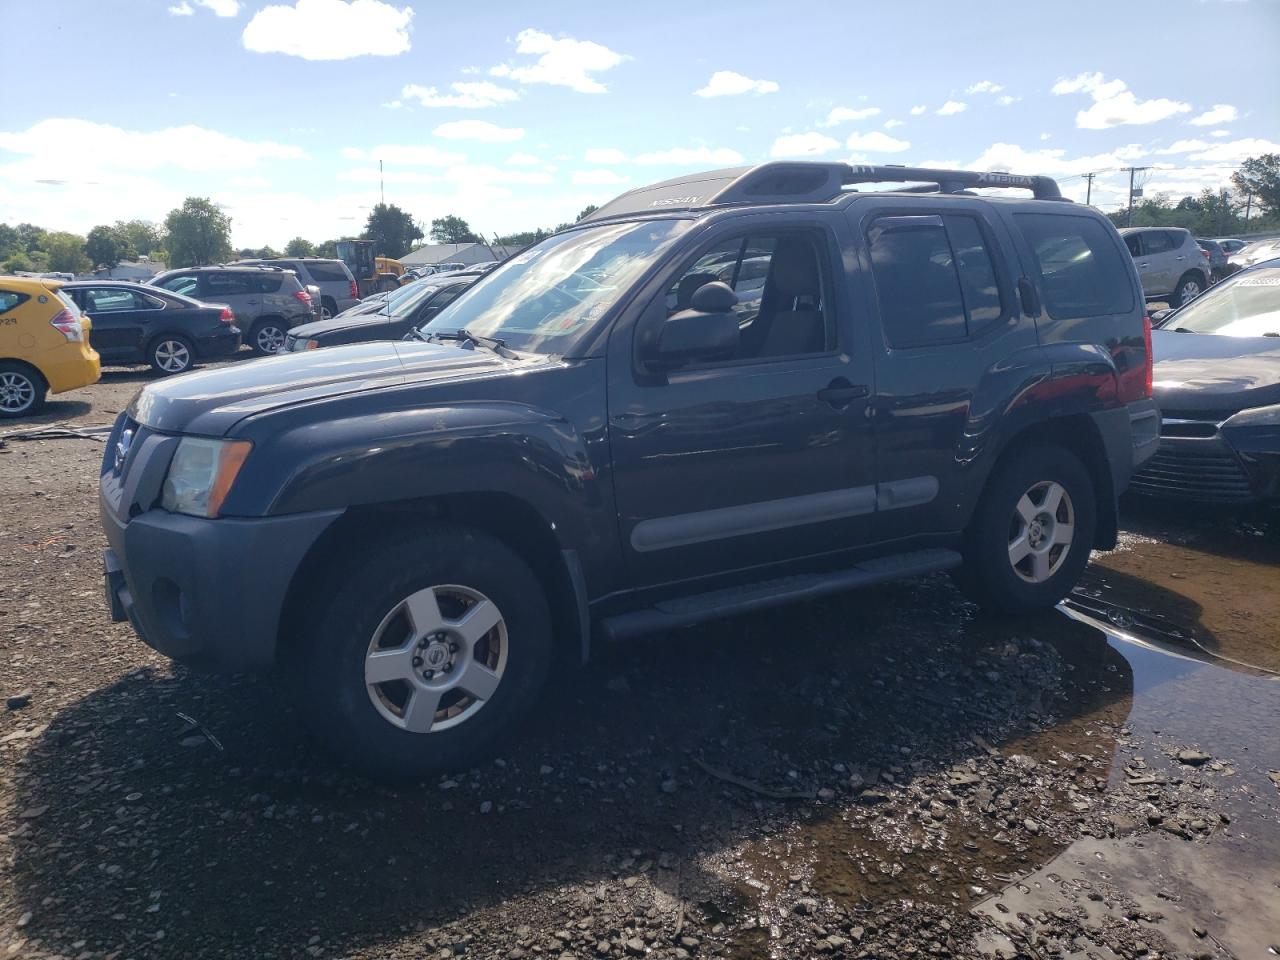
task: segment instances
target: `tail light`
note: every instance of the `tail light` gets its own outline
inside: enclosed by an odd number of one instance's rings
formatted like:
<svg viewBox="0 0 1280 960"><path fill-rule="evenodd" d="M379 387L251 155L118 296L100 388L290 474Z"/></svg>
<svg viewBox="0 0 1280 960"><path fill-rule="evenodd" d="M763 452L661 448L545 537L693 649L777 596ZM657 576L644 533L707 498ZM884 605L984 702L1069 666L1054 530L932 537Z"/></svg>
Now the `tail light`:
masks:
<svg viewBox="0 0 1280 960"><path fill-rule="evenodd" d="M355 280L351 280L349 286L349 296L353 299L359 299L358 285Z"/></svg>
<svg viewBox="0 0 1280 960"><path fill-rule="evenodd" d="M298 290L293 292L294 298L310 308L312 301L310 295L304 290Z"/></svg>
<svg viewBox="0 0 1280 960"><path fill-rule="evenodd" d="M1207 250L1201 249L1202 255L1206 262L1211 261L1211 253Z"/></svg>
<svg viewBox="0 0 1280 960"><path fill-rule="evenodd" d="M221 312L219 318L220 322L227 324L234 324L234 314L229 308L224 307Z"/></svg>
<svg viewBox="0 0 1280 960"><path fill-rule="evenodd" d="M1152 325L1149 317L1143 316L1143 338L1142 347L1144 354L1140 365L1127 366L1117 377L1117 384L1120 401L1130 403L1151 398L1153 391L1153 381L1154 365L1152 335ZM1132 347L1125 351L1132 355ZM1126 340L1125 344L1133 342Z"/></svg>
<svg viewBox="0 0 1280 960"><path fill-rule="evenodd" d="M1154 364L1151 319L1145 315L1143 319L1144 329L1144 345L1146 353L1145 370L1145 390L1143 399L1150 399L1153 394L1153 372Z"/></svg>
<svg viewBox="0 0 1280 960"><path fill-rule="evenodd" d="M61 333L70 342L81 342L84 338L83 328L79 318L74 316L70 310L64 308L50 320L50 324Z"/></svg>

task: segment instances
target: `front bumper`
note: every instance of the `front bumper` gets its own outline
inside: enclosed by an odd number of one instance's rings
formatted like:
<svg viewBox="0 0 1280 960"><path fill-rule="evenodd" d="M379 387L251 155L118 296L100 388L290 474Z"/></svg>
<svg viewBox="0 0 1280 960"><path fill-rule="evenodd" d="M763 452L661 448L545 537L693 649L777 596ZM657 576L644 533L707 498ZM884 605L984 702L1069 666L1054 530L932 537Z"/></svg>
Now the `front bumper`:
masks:
<svg viewBox="0 0 1280 960"><path fill-rule="evenodd" d="M1280 500L1280 427L1225 427L1212 421L1191 421L1167 417L1163 423L1160 450L1148 465L1133 477L1133 491L1158 498L1220 504L1241 504Z"/></svg>

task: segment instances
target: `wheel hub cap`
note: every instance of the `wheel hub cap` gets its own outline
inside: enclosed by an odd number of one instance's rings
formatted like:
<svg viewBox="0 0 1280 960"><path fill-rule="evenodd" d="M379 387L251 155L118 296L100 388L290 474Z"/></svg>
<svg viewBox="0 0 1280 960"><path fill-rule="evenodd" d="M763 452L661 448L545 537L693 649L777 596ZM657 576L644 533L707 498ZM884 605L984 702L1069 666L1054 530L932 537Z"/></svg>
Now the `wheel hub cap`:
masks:
<svg viewBox="0 0 1280 960"><path fill-rule="evenodd" d="M1070 496L1062 485L1052 481L1042 481L1032 486L1017 502L1010 524L1008 547L1009 562L1019 577L1028 583L1042 583L1058 572L1070 551L1074 530L1074 508Z"/></svg>

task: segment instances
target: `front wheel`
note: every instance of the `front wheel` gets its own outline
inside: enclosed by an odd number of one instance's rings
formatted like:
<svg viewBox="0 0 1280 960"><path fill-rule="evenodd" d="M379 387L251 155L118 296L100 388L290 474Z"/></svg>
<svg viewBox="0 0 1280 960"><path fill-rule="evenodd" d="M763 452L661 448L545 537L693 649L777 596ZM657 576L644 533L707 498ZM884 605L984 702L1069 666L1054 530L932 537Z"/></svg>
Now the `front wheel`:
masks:
<svg viewBox="0 0 1280 960"><path fill-rule="evenodd" d="M533 704L545 680L551 660L550 616L541 585L526 563L498 539L463 527L441 526L408 532L376 548L358 551L360 559L335 576L311 623L293 651L294 665L303 685L304 705L326 744L362 773L387 782L413 782L430 773L473 763L512 732L518 718Z"/></svg>
<svg viewBox="0 0 1280 960"><path fill-rule="evenodd" d="M1089 473L1075 455L1060 446L1034 445L1019 449L996 467L966 534L964 566L956 577L962 587L980 605L995 612L1021 614L1051 608L1070 592L1087 564L1094 538L1096 518L1095 492Z"/></svg>
<svg viewBox="0 0 1280 960"><path fill-rule="evenodd" d="M1203 292L1203 283L1200 275L1189 272L1181 278L1169 301L1171 307L1177 308L1189 302Z"/></svg>
<svg viewBox="0 0 1280 960"><path fill-rule="evenodd" d="M287 334L287 329L282 322L275 320L264 320L253 326L249 340L250 345L254 353L261 356L275 354L283 348Z"/></svg>

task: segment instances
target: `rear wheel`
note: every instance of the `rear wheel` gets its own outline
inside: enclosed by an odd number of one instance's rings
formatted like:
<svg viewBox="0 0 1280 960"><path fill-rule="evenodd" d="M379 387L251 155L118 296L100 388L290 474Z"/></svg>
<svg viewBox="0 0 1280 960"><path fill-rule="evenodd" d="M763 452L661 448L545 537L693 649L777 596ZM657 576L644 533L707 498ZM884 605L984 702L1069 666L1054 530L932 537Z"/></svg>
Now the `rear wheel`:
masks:
<svg viewBox="0 0 1280 960"><path fill-rule="evenodd" d="M328 320L337 314L336 303L332 298L327 297L323 297L321 301L320 318L323 320Z"/></svg>
<svg viewBox="0 0 1280 960"><path fill-rule="evenodd" d="M1062 447L1036 444L1019 448L996 467L966 535L964 568L956 576L963 589L984 608L1003 613L1028 613L1052 607L1070 592L1087 563L1094 537L1096 512L1094 487L1088 472L1076 456Z"/></svg>
<svg viewBox="0 0 1280 960"><path fill-rule="evenodd" d="M335 574L330 589L316 593L322 600L292 654L294 671L303 685L303 702L324 742L349 763L374 778L394 782L415 781L430 773L472 763L513 731L516 721L533 703L546 678L551 658L550 617L541 585L527 565L500 540L462 527L441 526L410 531L387 543L358 551L359 559Z"/></svg>
<svg viewBox="0 0 1280 960"><path fill-rule="evenodd" d="M44 406L47 392L47 386L39 375L23 364L10 361L0 361L0 418L14 418L36 413Z"/></svg>
<svg viewBox="0 0 1280 960"><path fill-rule="evenodd" d="M1169 301L1171 307L1180 307L1201 294L1204 288L1204 282L1201 276L1194 272L1189 272L1180 279L1176 288Z"/></svg>
<svg viewBox="0 0 1280 960"><path fill-rule="evenodd" d="M162 375L171 375L186 372L194 366L195 354L194 347L190 340L182 336L173 334L165 334L156 339L149 347L147 358L154 371Z"/></svg>
<svg viewBox="0 0 1280 960"><path fill-rule="evenodd" d="M260 321L252 327L250 334L249 341L251 348L255 354L264 356L279 352L283 348L287 334L287 327L283 322L275 319L266 319Z"/></svg>

